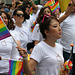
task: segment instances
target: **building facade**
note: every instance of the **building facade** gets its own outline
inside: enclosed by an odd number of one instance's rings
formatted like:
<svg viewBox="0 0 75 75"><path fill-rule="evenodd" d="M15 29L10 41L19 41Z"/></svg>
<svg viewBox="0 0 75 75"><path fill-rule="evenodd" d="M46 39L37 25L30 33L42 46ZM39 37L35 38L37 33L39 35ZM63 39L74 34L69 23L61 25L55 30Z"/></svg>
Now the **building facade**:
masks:
<svg viewBox="0 0 75 75"><path fill-rule="evenodd" d="M43 2L44 1L48 1L50 0L32 0L36 3L42 4ZM6 4L11 4L13 0L0 0L1 1L5 3ZM15 0L17 1L19 0Z"/></svg>

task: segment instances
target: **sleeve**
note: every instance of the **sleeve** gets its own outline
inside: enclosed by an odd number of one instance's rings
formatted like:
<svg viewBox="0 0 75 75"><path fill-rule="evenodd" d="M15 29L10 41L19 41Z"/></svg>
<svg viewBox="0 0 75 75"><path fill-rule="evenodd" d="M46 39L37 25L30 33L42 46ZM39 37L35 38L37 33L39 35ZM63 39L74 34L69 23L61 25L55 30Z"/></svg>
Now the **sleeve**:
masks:
<svg viewBox="0 0 75 75"><path fill-rule="evenodd" d="M63 13L61 13L59 17L59 18L65 14L65 12ZM63 25L64 20L60 25L61 29Z"/></svg>
<svg viewBox="0 0 75 75"><path fill-rule="evenodd" d="M38 63L41 62L41 61L43 58L44 53L43 52L42 48L38 45L36 45L33 50L30 57L31 58L38 62Z"/></svg>
<svg viewBox="0 0 75 75"><path fill-rule="evenodd" d="M40 10L43 6L42 5L38 5L38 10Z"/></svg>
<svg viewBox="0 0 75 75"><path fill-rule="evenodd" d="M39 32L40 34L39 26L36 25L33 31L32 36L32 40L33 40L36 41L34 40L40 41L40 36Z"/></svg>

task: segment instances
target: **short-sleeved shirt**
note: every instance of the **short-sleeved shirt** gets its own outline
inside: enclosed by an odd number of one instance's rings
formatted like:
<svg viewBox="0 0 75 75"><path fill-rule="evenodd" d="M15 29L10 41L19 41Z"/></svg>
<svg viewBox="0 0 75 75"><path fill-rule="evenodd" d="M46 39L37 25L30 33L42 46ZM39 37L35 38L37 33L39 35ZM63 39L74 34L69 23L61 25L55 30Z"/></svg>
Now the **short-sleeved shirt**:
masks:
<svg viewBox="0 0 75 75"><path fill-rule="evenodd" d="M33 40L36 41L34 40L40 41L44 40L44 39L41 33L39 28L39 24L36 24L36 25L33 31L32 36L32 40Z"/></svg>
<svg viewBox="0 0 75 75"><path fill-rule="evenodd" d="M15 26L15 31L17 31L20 37L20 44L22 45L19 45L23 48L26 48L27 50L27 44L30 42L32 42L31 36L30 32L28 28L22 25L22 27L19 27L15 25L16 27Z"/></svg>
<svg viewBox="0 0 75 75"><path fill-rule="evenodd" d="M18 35L19 34L15 31L10 31L11 35L13 35L9 37L2 40L0 40L0 54L1 58L6 59L4 58L9 59L14 59L18 60L20 58L19 53L16 47L17 46L15 42L18 40L19 40ZM4 73L9 71L9 60L0 60L0 73ZM13 38L11 37L13 36L15 40L14 42Z"/></svg>
<svg viewBox="0 0 75 75"><path fill-rule="evenodd" d="M63 55L63 47L59 44L57 42L55 47L52 47L43 41L42 41L36 45L33 50L30 58L31 58L38 62L36 69L36 75L59 75L59 71L64 62ZM59 55L61 57L58 57L58 53Z"/></svg>
<svg viewBox="0 0 75 75"><path fill-rule="evenodd" d="M69 15L62 23L62 25L60 25L62 30L62 36L60 42L63 46L64 47L64 51L68 52L69 54L71 50L71 46L70 45L72 42L72 40L75 46L75 15ZM75 47L74 45L73 51L75 54Z"/></svg>

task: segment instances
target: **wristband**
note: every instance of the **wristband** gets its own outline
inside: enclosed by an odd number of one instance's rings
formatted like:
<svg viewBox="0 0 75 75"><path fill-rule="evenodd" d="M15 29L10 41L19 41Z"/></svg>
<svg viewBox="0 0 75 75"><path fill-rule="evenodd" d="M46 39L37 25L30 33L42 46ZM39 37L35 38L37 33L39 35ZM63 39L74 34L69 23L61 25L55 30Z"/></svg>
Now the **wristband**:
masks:
<svg viewBox="0 0 75 75"><path fill-rule="evenodd" d="M27 60L29 58L27 57L25 58L23 58L23 60Z"/></svg>

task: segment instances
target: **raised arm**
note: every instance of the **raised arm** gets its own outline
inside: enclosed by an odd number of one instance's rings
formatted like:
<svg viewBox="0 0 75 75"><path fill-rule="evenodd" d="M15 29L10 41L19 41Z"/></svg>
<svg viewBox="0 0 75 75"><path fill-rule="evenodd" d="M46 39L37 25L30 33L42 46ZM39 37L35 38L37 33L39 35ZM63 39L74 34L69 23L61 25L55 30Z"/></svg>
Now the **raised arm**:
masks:
<svg viewBox="0 0 75 75"><path fill-rule="evenodd" d="M31 2L32 6L33 7L37 9L38 9L38 7L32 0L28 0Z"/></svg>
<svg viewBox="0 0 75 75"><path fill-rule="evenodd" d="M72 4L69 9L68 9L64 15L59 18L59 23L63 22L70 14L74 6L74 1L72 0Z"/></svg>
<svg viewBox="0 0 75 75"><path fill-rule="evenodd" d="M27 54L27 50L23 48L19 47L21 48L17 47L21 56L23 57L23 68L26 75L30 75L32 71L33 71L37 64L37 62L35 60L31 59L30 60L28 63L27 57L28 55Z"/></svg>
<svg viewBox="0 0 75 75"><path fill-rule="evenodd" d="M8 14L11 16L12 16L12 13L15 8L16 4L14 3L17 1L13 1L12 4L12 6Z"/></svg>

